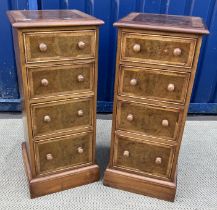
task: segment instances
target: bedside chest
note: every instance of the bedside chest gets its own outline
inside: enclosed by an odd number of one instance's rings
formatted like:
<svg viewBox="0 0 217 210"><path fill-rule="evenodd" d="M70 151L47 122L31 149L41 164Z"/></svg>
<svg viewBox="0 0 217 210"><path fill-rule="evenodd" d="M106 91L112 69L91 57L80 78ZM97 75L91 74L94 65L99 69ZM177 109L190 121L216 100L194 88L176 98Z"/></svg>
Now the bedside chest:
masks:
<svg viewBox="0 0 217 210"><path fill-rule="evenodd" d="M200 17L189 17L135 13L131 13L126 17L113 24L118 27L118 39L115 88L113 116L112 136L110 156L110 161L104 177L104 184L109 186L118 188L171 201L175 199L177 161L190 100L197 64L203 34L209 34Z"/></svg>
<svg viewBox="0 0 217 210"><path fill-rule="evenodd" d="M50 10L48 11L13 11L7 12L13 28L14 43L21 97L23 104L23 115L25 127L26 142L22 144L23 156L26 171L29 183L30 191L32 198L74 187L99 180L99 169L95 162L96 107L97 83L98 43L98 26L104 23L102 21L76 10Z"/></svg>

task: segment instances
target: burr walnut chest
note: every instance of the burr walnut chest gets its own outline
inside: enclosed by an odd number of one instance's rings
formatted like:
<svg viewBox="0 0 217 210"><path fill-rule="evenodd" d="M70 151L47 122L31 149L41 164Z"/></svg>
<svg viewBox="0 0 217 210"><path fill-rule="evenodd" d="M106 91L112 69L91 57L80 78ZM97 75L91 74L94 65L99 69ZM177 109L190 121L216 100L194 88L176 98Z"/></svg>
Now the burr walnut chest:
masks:
<svg viewBox="0 0 217 210"><path fill-rule="evenodd" d="M113 115L112 136L110 155L110 161L104 177L104 184L110 186L167 200L173 201L175 196L176 188L176 178L177 162L192 89L203 34L209 34L200 17L190 17L135 13L131 13L126 17L113 24L118 27L118 37L115 90Z"/></svg>
<svg viewBox="0 0 217 210"><path fill-rule="evenodd" d="M25 134L26 142L22 144L23 158L32 198L89 183L93 182L99 179L99 169L95 162L95 143L96 121L96 111L98 47L98 26L104 22L77 10L51 10L49 11L11 11L7 13L12 24L20 90L23 107L23 116L26 130Z"/></svg>

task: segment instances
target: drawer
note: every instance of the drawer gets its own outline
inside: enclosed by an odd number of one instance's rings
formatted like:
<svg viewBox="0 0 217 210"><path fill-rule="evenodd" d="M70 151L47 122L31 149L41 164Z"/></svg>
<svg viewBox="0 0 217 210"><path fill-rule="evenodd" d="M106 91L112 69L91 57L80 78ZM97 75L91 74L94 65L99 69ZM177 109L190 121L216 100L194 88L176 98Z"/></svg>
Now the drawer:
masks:
<svg viewBox="0 0 217 210"><path fill-rule="evenodd" d="M161 100L182 103L184 103L186 97L190 75L189 73L178 73L166 71L162 71L155 69L151 69L132 67L127 67L121 66L120 84L119 89L119 95L125 95L133 97L142 98L149 98L157 100Z"/></svg>
<svg viewBox="0 0 217 210"><path fill-rule="evenodd" d="M148 174L154 176L158 176L170 179L171 173L172 165L175 152L174 146L163 144L154 144L147 141L140 141L136 139L128 137L122 136L116 136L115 141L116 147L114 147L114 158L113 163L115 167L121 168L126 170L130 170L131 172L138 173Z"/></svg>
<svg viewBox="0 0 217 210"><path fill-rule="evenodd" d="M58 138L50 139L47 141L37 142L35 143L36 157L37 173L42 174L51 171L53 172L57 170L64 169L72 167L79 167L79 165L90 164L92 161L92 134L84 133L69 136L65 136Z"/></svg>
<svg viewBox="0 0 217 210"><path fill-rule="evenodd" d="M35 104L31 105L32 114L33 136L38 137L45 135L50 135L63 132L84 130L87 129L91 129L93 125L93 98L83 98L81 99L77 99L63 100L45 103Z"/></svg>
<svg viewBox="0 0 217 210"><path fill-rule="evenodd" d="M86 64L82 65L76 65L52 67L43 67L27 68L27 72L29 76L30 96L31 98L35 98L48 97L52 96L70 94L75 93L79 93L93 90L94 72L94 64Z"/></svg>
<svg viewBox="0 0 217 210"><path fill-rule="evenodd" d="M138 103L123 101L118 101L117 106L118 107L117 112L117 129L125 131L136 132L149 136L167 139L171 140L175 140L178 133L179 126L178 126L181 120L182 111L174 108L163 107L159 107L155 105Z"/></svg>
<svg viewBox="0 0 217 210"><path fill-rule="evenodd" d="M24 33L25 55L27 63L36 62L54 61L63 60L67 60L81 58L93 58L95 55L96 35L96 31L86 30L82 31L56 31L40 32Z"/></svg>
<svg viewBox="0 0 217 210"><path fill-rule="evenodd" d="M135 33L122 33L122 40L121 59L130 61L135 62L140 62L153 64L164 65L183 66L187 68L192 67L193 60L196 43L196 39L190 38L178 37L158 35L143 34Z"/></svg>

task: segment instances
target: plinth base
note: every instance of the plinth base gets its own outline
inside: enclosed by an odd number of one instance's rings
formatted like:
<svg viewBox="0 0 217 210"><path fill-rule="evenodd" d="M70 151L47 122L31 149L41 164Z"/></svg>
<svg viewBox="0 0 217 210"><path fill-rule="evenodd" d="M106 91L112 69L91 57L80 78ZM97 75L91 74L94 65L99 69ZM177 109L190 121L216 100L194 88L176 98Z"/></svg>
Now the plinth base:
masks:
<svg viewBox="0 0 217 210"><path fill-rule="evenodd" d="M104 182L103 184L107 186L116 188L132 192L149 196L169 201L174 201L176 192L176 182L169 182L151 178L146 177L133 174L124 172L118 170L107 168L105 172L104 178Z"/></svg>

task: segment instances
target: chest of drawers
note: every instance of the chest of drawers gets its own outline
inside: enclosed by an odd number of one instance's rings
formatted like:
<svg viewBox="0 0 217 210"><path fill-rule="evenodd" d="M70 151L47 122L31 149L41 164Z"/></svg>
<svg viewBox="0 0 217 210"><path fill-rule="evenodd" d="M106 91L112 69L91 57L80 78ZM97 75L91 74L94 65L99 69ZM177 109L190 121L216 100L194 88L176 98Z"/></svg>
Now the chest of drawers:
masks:
<svg viewBox="0 0 217 210"><path fill-rule="evenodd" d="M180 147L194 80L201 43L203 33L208 35L208 31L205 27L201 18L137 13L132 13L114 24L118 28L118 39L114 103L111 147L109 164L104 177L104 185L122 189L167 200L174 201L176 190L176 179L178 155Z"/></svg>
<svg viewBox="0 0 217 210"><path fill-rule="evenodd" d="M102 21L76 10L52 10L48 11L13 11L7 12L13 28L14 42L21 97L23 104L23 113L26 142L22 144L23 158L27 176L29 183L30 193L32 198L93 182L99 180L99 169L95 161L96 106L97 85L98 41L98 26L104 23Z"/></svg>

